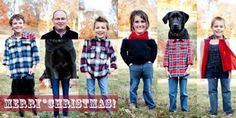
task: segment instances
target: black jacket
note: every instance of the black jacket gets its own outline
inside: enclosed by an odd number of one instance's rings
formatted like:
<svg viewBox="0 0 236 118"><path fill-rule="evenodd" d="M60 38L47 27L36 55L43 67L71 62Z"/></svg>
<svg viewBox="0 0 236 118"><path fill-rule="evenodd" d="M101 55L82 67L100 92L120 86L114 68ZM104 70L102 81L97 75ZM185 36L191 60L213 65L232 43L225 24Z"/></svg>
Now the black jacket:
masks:
<svg viewBox="0 0 236 118"><path fill-rule="evenodd" d="M54 27L53 30L45 34L40 38L43 39L78 39L78 33L71 30L70 29L68 26L66 27L67 31L61 38L60 35L57 33L56 32Z"/></svg>
<svg viewBox="0 0 236 118"><path fill-rule="evenodd" d="M156 40L151 39L147 40L133 40L135 39L130 40L126 39L123 39L121 48L120 53L125 63L128 65L131 63L136 64L143 64L149 61L151 61L153 63L155 61L157 54L157 45L155 41Z"/></svg>
<svg viewBox="0 0 236 118"><path fill-rule="evenodd" d="M75 49L73 45L72 39L78 39L78 33L75 32L70 30L68 26L67 28L67 32L61 38L60 35L55 32L55 30L51 31L52 32L47 33L41 37L41 39L45 39L45 45L46 49L45 56L45 67L46 69L40 79L47 78L54 79L65 78L77 78L76 65L75 61L76 59L76 54Z"/></svg>

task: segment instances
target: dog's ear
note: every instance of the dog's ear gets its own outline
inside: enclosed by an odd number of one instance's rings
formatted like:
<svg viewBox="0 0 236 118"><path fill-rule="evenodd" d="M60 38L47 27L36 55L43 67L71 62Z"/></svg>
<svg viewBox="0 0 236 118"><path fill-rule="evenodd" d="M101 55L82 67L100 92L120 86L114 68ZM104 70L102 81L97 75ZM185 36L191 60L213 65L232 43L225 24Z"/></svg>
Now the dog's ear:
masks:
<svg viewBox="0 0 236 118"><path fill-rule="evenodd" d="M163 19L164 24L166 24L168 19L169 19L169 16L171 12L169 12L163 17L162 21Z"/></svg>
<svg viewBox="0 0 236 118"><path fill-rule="evenodd" d="M186 13L182 11L179 12L184 16L184 20L183 20L185 24L188 20L189 18L189 15Z"/></svg>

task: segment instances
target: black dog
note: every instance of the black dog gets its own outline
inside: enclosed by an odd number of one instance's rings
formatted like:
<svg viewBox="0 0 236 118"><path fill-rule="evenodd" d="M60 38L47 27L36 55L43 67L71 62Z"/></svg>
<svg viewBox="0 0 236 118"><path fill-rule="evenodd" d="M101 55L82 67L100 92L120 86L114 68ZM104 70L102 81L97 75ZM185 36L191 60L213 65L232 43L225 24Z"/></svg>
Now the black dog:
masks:
<svg viewBox="0 0 236 118"><path fill-rule="evenodd" d="M46 50L45 59L45 63L46 69L44 73L41 78L41 79L46 78L54 79L65 78L77 78L76 70L76 66L75 62L76 58L76 55L72 40L70 39L45 39Z"/></svg>
<svg viewBox="0 0 236 118"><path fill-rule="evenodd" d="M166 24L169 19L169 25L170 29L168 35L168 39L189 39L188 31L184 28L185 24L188 20L189 19L189 15L182 11L170 11L172 12L168 12L163 19L162 19L165 24Z"/></svg>

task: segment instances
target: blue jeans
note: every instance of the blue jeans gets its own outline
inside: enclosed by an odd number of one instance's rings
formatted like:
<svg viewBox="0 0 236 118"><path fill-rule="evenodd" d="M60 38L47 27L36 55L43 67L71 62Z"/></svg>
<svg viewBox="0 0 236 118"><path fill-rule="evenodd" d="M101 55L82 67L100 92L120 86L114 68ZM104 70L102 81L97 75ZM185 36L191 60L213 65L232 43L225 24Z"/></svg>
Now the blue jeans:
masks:
<svg viewBox="0 0 236 118"><path fill-rule="evenodd" d="M153 71L153 64L151 63L147 63L139 65L135 64L131 65L129 69L130 69L130 103L136 105L137 107L137 92L139 84L141 78L143 78L143 95L145 102L146 105L151 109L155 108L155 105L152 93L152 89Z"/></svg>
<svg viewBox="0 0 236 118"><path fill-rule="evenodd" d="M102 96L106 96L110 93L108 93L108 89L107 78L99 78L101 79L97 79L100 90ZM95 81L96 79L95 78L91 79L92 78L87 78L87 90L88 96L95 96Z"/></svg>
<svg viewBox="0 0 236 118"><path fill-rule="evenodd" d="M108 79L107 77L103 78L99 78L97 79L100 90L101 95L103 100L105 101L108 95L109 95L108 88L107 78ZM96 78L87 78L87 83L86 81L87 85L87 92L90 99L93 99L95 96L95 84ZM97 110L93 108L90 109L91 112L95 112ZM111 112L111 110L109 109L104 109L108 112Z"/></svg>
<svg viewBox="0 0 236 118"><path fill-rule="evenodd" d="M233 113L231 102L231 98L230 83L230 79L226 78L216 79L212 79L208 78L208 91L210 103L210 109L209 114L213 115L217 115L218 107L218 94L217 90L218 86L218 80L220 80L221 84L222 97L223 101L223 111L227 114Z"/></svg>
<svg viewBox="0 0 236 118"><path fill-rule="evenodd" d="M52 88L53 96L54 99L58 99L60 95L58 94L60 93L59 90L60 80L61 82L63 94L63 98L65 99L69 97L69 83L70 79L50 79ZM63 108L63 116L68 116L68 108ZM57 117L59 114L59 109L55 108L54 109L54 117Z"/></svg>
<svg viewBox="0 0 236 118"><path fill-rule="evenodd" d="M176 112L176 102L177 94L178 86L178 82L179 80L180 95L181 110L184 112L188 112L188 101L187 84L187 80L189 77L189 75L184 75L186 76L181 77L180 76L178 80L178 77L173 77L169 78L168 82L169 84L169 112Z"/></svg>

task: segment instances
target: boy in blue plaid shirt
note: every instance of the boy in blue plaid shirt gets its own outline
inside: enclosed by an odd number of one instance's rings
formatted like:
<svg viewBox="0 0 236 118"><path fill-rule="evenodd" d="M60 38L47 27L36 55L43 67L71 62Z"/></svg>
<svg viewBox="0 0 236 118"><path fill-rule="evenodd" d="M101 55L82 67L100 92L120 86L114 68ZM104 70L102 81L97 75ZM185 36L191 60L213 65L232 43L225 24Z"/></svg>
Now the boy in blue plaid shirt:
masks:
<svg viewBox="0 0 236 118"><path fill-rule="evenodd" d="M35 93L34 92L34 84L35 86L34 78L34 74L36 70L36 66L39 62L39 58L37 44L36 46L35 36L33 33L27 32L24 31L24 25L25 21L23 16L19 14L14 14L10 19L9 23L11 27L14 32L14 34L5 41L5 45L4 56L3 65L5 65L7 69L5 69L9 72L8 74L12 80L11 91L11 95L9 96L15 97L21 95L21 96L26 95L31 98L34 98ZM19 113L20 117L24 117L24 111L21 109L19 109ZM33 112L36 117L37 113L35 109L33 109Z"/></svg>

